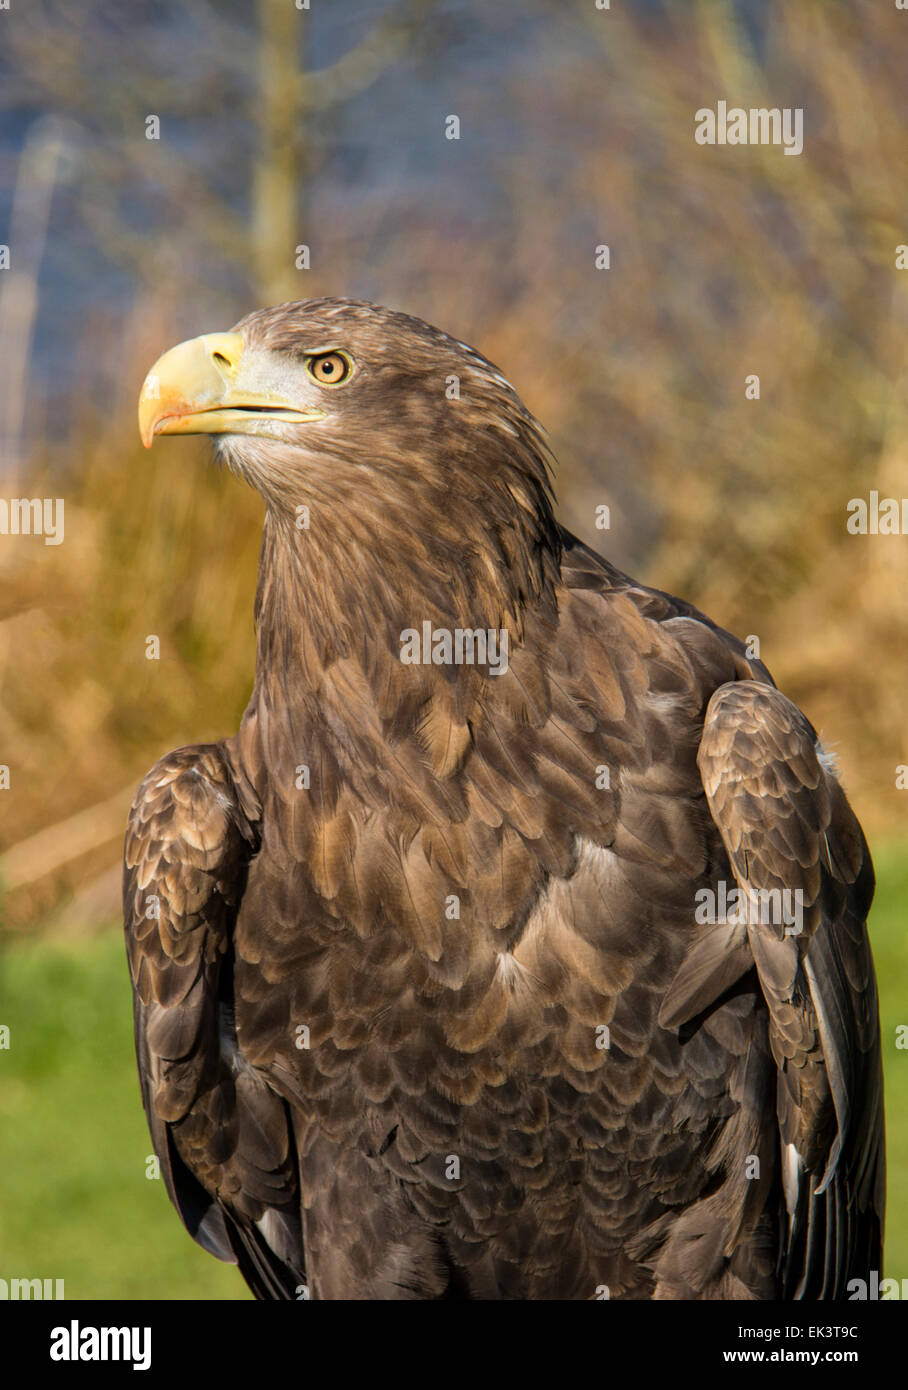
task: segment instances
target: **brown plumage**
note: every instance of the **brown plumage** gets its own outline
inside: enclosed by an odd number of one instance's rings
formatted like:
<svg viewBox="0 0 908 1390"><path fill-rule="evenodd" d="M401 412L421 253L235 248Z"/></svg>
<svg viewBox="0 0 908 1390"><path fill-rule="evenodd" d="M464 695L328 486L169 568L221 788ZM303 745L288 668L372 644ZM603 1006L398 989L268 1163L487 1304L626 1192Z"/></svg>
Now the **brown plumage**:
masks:
<svg viewBox="0 0 908 1390"><path fill-rule="evenodd" d="M848 1280L879 1269L883 1195L882 1097L876 987L865 925L874 879L865 839L810 725L741 644L685 602L635 583L559 528L552 514L544 436L509 384L484 357L418 320L369 305L320 299L253 313L232 333L195 340L161 359L143 390L142 432L212 432L219 457L260 491L267 504L256 607L258 649L254 689L239 732L217 744L185 747L162 758L139 787L127 830L124 899L143 1099L172 1200L193 1236L221 1259L235 1260L260 1298L528 1298L742 1299L842 1297ZM401 659L403 635L424 625L507 633L507 663L409 664ZM735 888L799 910L706 921L701 904Z"/></svg>

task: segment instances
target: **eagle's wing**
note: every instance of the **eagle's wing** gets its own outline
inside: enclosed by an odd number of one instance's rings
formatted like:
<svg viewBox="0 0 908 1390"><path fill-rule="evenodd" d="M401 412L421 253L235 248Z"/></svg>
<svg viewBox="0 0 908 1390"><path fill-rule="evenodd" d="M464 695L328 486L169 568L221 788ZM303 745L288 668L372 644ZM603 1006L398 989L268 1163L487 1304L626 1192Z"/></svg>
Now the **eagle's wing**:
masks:
<svg viewBox="0 0 908 1390"><path fill-rule="evenodd" d="M258 805L253 790L233 775L218 744L179 749L159 761L140 785L129 816L125 846L124 911L127 949L134 991L136 1049L146 1115L169 1195L192 1237L222 1260L237 1263L256 1296L293 1299L305 1281L294 1146L286 1106L238 1051L233 1018L232 979L232 931L250 859L257 846Z"/></svg>
<svg viewBox="0 0 908 1390"><path fill-rule="evenodd" d="M737 681L716 689L707 709L698 761L710 809L723 841L740 892L754 894L745 925L719 925L707 932L685 961L664 1002L661 1017L665 1026L678 1026L702 1012L745 971L754 966L769 1010L769 1039L777 1067L777 1111L788 1222L780 1253L781 1295L787 1298L826 1299L844 1296L848 1280L880 1269L884 1176L882 1083L877 991L865 921L875 887L871 861L861 829L836 778L823 766L814 729L800 711L774 687L753 681ZM771 924L779 906L787 907L790 923Z"/></svg>

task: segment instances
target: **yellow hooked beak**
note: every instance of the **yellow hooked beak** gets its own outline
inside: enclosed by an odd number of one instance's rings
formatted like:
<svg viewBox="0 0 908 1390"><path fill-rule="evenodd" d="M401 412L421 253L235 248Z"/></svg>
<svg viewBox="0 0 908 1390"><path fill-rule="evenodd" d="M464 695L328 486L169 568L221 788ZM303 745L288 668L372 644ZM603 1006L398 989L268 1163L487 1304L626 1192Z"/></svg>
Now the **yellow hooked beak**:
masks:
<svg viewBox="0 0 908 1390"><path fill-rule="evenodd" d="M150 448L156 434L216 434L220 433L269 434L268 421L303 422L324 418L324 412L314 408L297 409L277 390L263 382L255 382L256 371L244 372L244 343L239 333L215 333L198 337L177 345L158 359L144 381L139 400L138 419L141 438L146 448Z"/></svg>

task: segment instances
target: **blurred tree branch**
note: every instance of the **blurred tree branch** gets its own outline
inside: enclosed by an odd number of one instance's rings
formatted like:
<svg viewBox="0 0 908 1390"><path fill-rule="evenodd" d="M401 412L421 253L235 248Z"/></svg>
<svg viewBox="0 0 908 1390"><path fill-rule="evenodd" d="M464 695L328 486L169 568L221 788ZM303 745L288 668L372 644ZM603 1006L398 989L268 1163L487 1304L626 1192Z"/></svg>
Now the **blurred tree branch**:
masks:
<svg viewBox="0 0 908 1390"><path fill-rule="evenodd" d="M64 146L65 134L62 121L48 115L31 124L19 158L9 231L10 267L0 278L0 320L6 345L0 382L0 464L5 476L14 477L19 468L30 361L38 303L38 282L50 215L50 208Z"/></svg>
<svg viewBox="0 0 908 1390"><path fill-rule="evenodd" d="M217 54L217 66L201 69L194 82L160 69L142 83L140 109L135 87L117 77L133 70L123 49L137 41L130 27L111 34L99 0L73 20L70 12L47 8L8 29L11 86L0 83L6 108L52 101L55 109L65 111L84 132L77 151L81 164L76 202L86 227L107 258L146 282L160 267L161 256L148 256L148 228L126 204L135 191L135 170L144 164L149 178L179 210L183 230L210 256L216 255L228 271L246 282L258 302L273 302L299 294L294 248L306 238L310 183L318 160L306 121L318 111L340 107L362 92L417 44L440 0L395 0L363 37L327 67L309 73L305 67L307 13L288 0L255 0L256 29L252 30L239 18L227 18L205 0L186 0L184 15L206 35L206 49ZM254 133L245 179L228 136L223 158L212 158L212 141L202 145L207 159L189 159L167 134L156 147L163 156L150 165L146 142L137 131L149 112L166 121L202 119L221 114L225 107L233 114L247 113L246 127ZM186 257L173 259L174 273L190 273ZM246 191L248 214L239 213L235 202Z"/></svg>
<svg viewBox="0 0 908 1390"><path fill-rule="evenodd" d="M362 92L400 59L408 47L419 37L422 26L438 6L438 0L401 0L375 27L366 39L343 55L328 67L303 75L300 84L300 102L305 111L343 104Z"/></svg>

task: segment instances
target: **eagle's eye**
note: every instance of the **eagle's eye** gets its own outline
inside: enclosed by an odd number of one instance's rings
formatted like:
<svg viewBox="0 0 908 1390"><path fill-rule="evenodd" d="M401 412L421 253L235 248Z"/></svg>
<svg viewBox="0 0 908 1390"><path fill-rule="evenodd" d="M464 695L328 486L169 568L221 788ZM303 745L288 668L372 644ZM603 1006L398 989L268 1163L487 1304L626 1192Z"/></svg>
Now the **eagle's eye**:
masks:
<svg viewBox="0 0 908 1390"><path fill-rule="evenodd" d="M306 363L307 371L321 385L337 385L343 383L350 377L352 370L352 362L344 353L334 351L308 358Z"/></svg>

